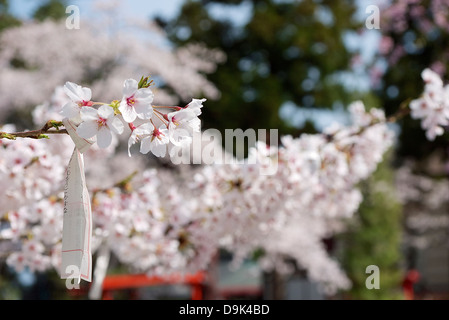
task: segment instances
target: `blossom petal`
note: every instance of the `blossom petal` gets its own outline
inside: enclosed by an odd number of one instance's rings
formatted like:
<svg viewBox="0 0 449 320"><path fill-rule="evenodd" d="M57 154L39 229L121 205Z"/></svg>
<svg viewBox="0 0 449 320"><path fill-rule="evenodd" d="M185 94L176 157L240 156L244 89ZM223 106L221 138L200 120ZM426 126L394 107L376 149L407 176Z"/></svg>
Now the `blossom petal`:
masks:
<svg viewBox="0 0 449 320"><path fill-rule="evenodd" d="M128 154L130 158L131 156L130 148L134 145L137 141L137 136L134 131L130 136L128 140Z"/></svg>
<svg viewBox="0 0 449 320"><path fill-rule="evenodd" d="M149 136L142 139L140 147L140 151L142 154L146 154L150 151L151 147L151 137Z"/></svg>
<svg viewBox="0 0 449 320"><path fill-rule="evenodd" d="M169 130L164 127L163 125L158 128L159 132L161 133L160 138L162 142L162 143L167 144L170 142L169 135Z"/></svg>
<svg viewBox="0 0 449 320"><path fill-rule="evenodd" d="M177 124L186 122L195 118L196 116L193 110L191 109L183 109L179 111L175 111L167 114L167 118L168 118L170 122L172 122L176 121L178 123Z"/></svg>
<svg viewBox="0 0 449 320"><path fill-rule="evenodd" d="M72 102L67 102L63 107L61 111L61 114L65 117L69 119L73 118L79 115L80 113L80 108L76 103Z"/></svg>
<svg viewBox="0 0 449 320"><path fill-rule="evenodd" d="M150 119L153 113L153 109L151 105L152 104L141 103L143 102L138 101L134 106L135 111L137 115L140 119Z"/></svg>
<svg viewBox="0 0 449 320"><path fill-rule="evenodd" d="M94 121L98 120L98 111L95 109L91 107L82 107L80 110L81 119L84 121Z"/></svg>
<svg viewBox="0 0 449 320"><path fill-rule="evenodd" d="M192 99L192 101L187 105L186 109L192 110L195 114L197 116L201 115L202 112L201 109L204 106L201 104L207 100L204 98L202 99Z"/></svg>
<svg viewBox="0 0 449 320"><path fill-rule="evenodd" d="M154 95L151 89L147 88L142 88L136 91L135 95L136 100L142 101L144 103L146 103L151 104L153 100L154 96Z"/></svg>
<svg viewBox="0 0 449 320"><path fill-rule="evenodd" d="M177 111L177 113L176 117L178 120L187 121L194 119L196 116L194 112L190 109L182 109L184 110Z"/></svg>
<svg viewBox="0 0 449 320"><path fill-rule="evenodd" d="M153 132L154 128L154 127L150 122L146 122L136 128L134 131L136 134L137 135L141 135L150 134Z"/></svg>
<svg viewBox="0 0 449 320"><path fill-rule="evenodd" d="M64 86L64 91L69 98L73 101L76 102L82 101L84 96L84 93L82 87L72 82L66 82L66 83Z"/></svg>
<svg viewBox="0 0 449 320"><path fill-rule="evenodd" d="M104 126L102 127L101 127L97 134L97 143L100 148L106 148L111 144L112 140L112 134L110 130L105 126Z"/></svg>
<svg viewBox="0 0 449 320"><path fill-rule="evenodd" d="M422 79L427 83L430 83L435 84L438 86L442 86L443 84L443 82L438 74L432 70L428 68L427 68L423 70L421 74Z"/></svg>
<svg viewBox="0 0 449 320"><path fill-rule="evenodd" d="M81 96L82 100L86 101L90 101L92 96L92 93L90 88L84 87L82 89L83 95Z"/></svg>
<svg viewBox="0 0 449 320"><path fill-rule="evenodd" d="M113 116L114 114L114 110L111 106L107 105L103 105L98 108L98 115L103 118L106 119Z"/></svg>
<svg viewBox="0 0 449 320"><path fill-rule="evenodd" d="M79 136L83 138L88 139L96 135L98 131L98 125L96 121L91 121L93 120L89 121L85 121L80 124L77 128L76 131Z"/></svg>
<svg viewBox="0 0 449 320"><path fill-rule="evenodd" d="M152 145L151 143L151 152L157 157L164 157L166 154L167 145L166 143L162 143L163 142L156 138L155 140L154 138Z"/></svg>
<svg viewBox="0 0 449 320"><path fill-rule="evenodd" d="M124 126L121 120L117 117L116 117L112 116L114 117L108 118L107 123L108 127L113 131L118 134L122 134L124 130Z"/></svg>
<svg viewBox="0 0 449 320"><path fill-rule="evenodd" d="M170 124L170 129L167 134L169 137L170 142L174 144L175 145L179 146L184 143L190 143L191 141L190 132L186 129L182 127L178 127L172 124Z"/></svg>
<svg viewBox="0 0 449 320"><path fill-rule="evenodd" d="M138 89L138 82L134 79L129 79L125 80L123 88L123 94L125 97L129 97L133 95Z"/></svg>
<svg viewBox="0 0 449 320"><path fill-rule="evenodd" d="M119 111L120 111L122 115L124 120L128 123L130 123L134 121L136 119L137 115L135 111L133 106L129 106L126 100L122 100L122 101L119 107Z"/></svg>
<svg viewBox="0 0 449 320"><path fill-rule="evenodd" d="M196 132L200 132L201 124L201 120L199 118L195 117L189 121L189 125L195 133Z"/></svg>

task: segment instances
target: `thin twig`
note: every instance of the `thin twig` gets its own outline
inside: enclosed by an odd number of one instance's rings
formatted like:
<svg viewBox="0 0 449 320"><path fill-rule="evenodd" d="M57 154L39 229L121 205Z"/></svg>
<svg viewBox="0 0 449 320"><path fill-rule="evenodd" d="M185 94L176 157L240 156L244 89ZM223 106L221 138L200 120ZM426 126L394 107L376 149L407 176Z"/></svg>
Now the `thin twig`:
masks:
<svg viewBox="0 0 449 320"><path fill-rule="evenodd" d="M95 197L97 193L104 192L105 192L113 188L119 188L125 191L129 191L131 187L130 183L131 183L132 180L139 172L136 170L130 174L126 177L120 181L116 183L111 187L107 188L100 188L93 190L93 198Z"/></svg>
<svg viewBox="0 0 449 320"><path fill-rule="evenodd" d="M17 138L26 138L37 139L48 138L47 134L66 134L68 133L66 129L60 129L59 127L63 126L63 123L61 121L49 120L42 128L38 130L34 130L17 132L9 133L0 131L0 139L7 139L14 140Z"/></svg>
<svg viewBox="0 0 449 320"><path fill-rule="evenodd" d="M405 100L401 103L397 112L386 119L386 122L396 122L409 114L411 110L410 111L409 105L412 99L410 98L406 100Z"/></svg>

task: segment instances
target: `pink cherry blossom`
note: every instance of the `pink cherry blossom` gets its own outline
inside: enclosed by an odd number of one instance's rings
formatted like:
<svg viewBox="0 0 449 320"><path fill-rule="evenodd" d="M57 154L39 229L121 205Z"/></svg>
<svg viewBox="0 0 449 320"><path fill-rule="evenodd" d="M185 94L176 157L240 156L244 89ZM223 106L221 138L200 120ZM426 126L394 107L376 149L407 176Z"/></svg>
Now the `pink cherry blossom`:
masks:
<svg viewBox="0 0 449 320"><path fill-rule="evenodd" d="M199 44L189 44L178 49L161 45L164 41L153 41L154 38L164 40L168 36L153 23L135 16L130 17L124 16L121 22L124 28L109 28L111 20L109 14L98 14L93 21L84 20L80 29L75 33L65 27L65 20L58 21L48 20L43 22L29 21L16 28L5 29L0 36L0 64L2 68L0 79L0 119L5 120L10 111L28 106L37 105L48 99L56 86L66 83L68 74L72 82L87 84L95 94L95 101L105 101L116 95L117 88L128 78L142 77L141 70L146 70L164 82L164 88L158 88L157 104L175 105L183 101L189 101L192 96L201 92L209 99L218 99L219 91L204 75L215 71L217 63L224 61L225 55L219 50L210 50ZM16 68L8 62L17 56L34 68ZM88 77L90 82L86 83L86 75L96 74L108 64L108 72L104 72L101 77ZM150 35L144 39L138 35L143 33ZM51 46L44 43L51 38ZM98 32L109 29L112 33ZM25 82L28 90L22 89ZM129 30L137 31L130 34ZM133 64L132 70L128 67Z"/></svg>
<svg viewBox="0 0 449 320"><path fill-rule="evenodd" d="M112 132L119 134L123 133L124 128L123 124L119 118L114 115L114 111L112 107L105 105L103 105L97 110L91 107L86 107L81 110L81 118L83 122L77 127L76 131L80 137L87 139L97 136L97 143L100 148L106 148L112 143Z"/></svg>
<svg viewBox="0 0 449 320"><path fill-rule="evenodd" d="M429 69L424 69L421 75L425 83L424 91L421 97L410 102L411 115L414 119L421 119L421 125L424 130L426 130L426 136L429 140L433 140L444 133L444 129L449 123L449 85L444 86L442 81L438 74Z"/></svg>
<svg viewBox="0 0 449 320"><path fill-rule="evenodd" d="M139 141L140 141L145 137L150 135L153 130L154 126L149 122L146 122L137 127L131 126L132 128L132 132L128 140L128 153L129 157L131 157L131 153L130 151L131 147Z"/></svg>
<svg viewBox="0 0 449 320"><path fill-rule="evenodd" d="M140 152L144 154L148 153L150 150L156 157L162 157L166 156L167 146L170 141L169 138L169 133L167 129L162 126L158 128L153 127L152 131L146 137L142 138Z"/></svg>
<svg viewBox="0 0 449 320"><path fill-rule="evenodd" d="M203 98L204 99L192 99L192 101L184 108L193 111L196 116L202 115L201 114L201 108L204 106L201 104L207 100Z"/></svg>
<svg viewBox="0 0 449 320"><path fill-rule="evenodd" d="M142 88L138 89L138 82L133 79L129 79L124 82L123 91L123 97L121 101L119 109L122 114L124 120L129 123L134 121L138 117L141 119L148 119L152 117L153 111L151 104L153 100L153 94L150 88Z"/></svg>
<svg viewBox="0 0 449 320"><path fill-rule="evenodd" d="M383 111L376 109L367 110L362 102L354 102L348 109L353 123L346 125L336 125L325 129L323 133L302 135L298 137L282 137L282 146L268 146L260 141L250 151L248 161L196 166L179 166L179 170L149 169L130 158L130 148L140 141L140 153L164 157L170 147L190 142L194 133L200 131L200 116L203 99L193 99L186 108L175 107L175 111L164 115L148 103L149 117L140 118L136 110L135 122L129 123L128 157L118 149L103 153L92 147L86 154L88 185L99 187L92 190L93 230L92 248L94 252L100 247L114 254L120 263L133 270L153 275L165 275L177 272L192 272L207 269L218 249L226 249L233 253L235 266L259 248L265 253L259 265L265 270L291 271L281 257L289 257L308 273L309 277L331 292L350 287L350 282L336 260L329 256L322 242L323 239L343 231L347 220L355 216L363 197L357 184L372 173L394 141L394 135L387 125ZM8 257L7 263L18 269L27 267L36 271L60 265L60 248L64 170L70 157L65 136L53 137L49 141L31 140L2 141L0 152L0 179L6 182L0 186L0 202L5 204L6 219L1 220L0 237L20 241L21 247ZM91 106L83 106L80 111L80 122L76 130L82 138L97 137L98 147L105 148L110 144L113 137L126 131L121 119L126 113L107 105L96 103ZM35 118L43 119L57 108L50 103L42 103ZM137 87L129 80L127 88L135 88L125 94L126 109L130 96L139 97ZM428 98L440 100L438 84L427 91ZM277 169L269 175L259 174L262 170L275 165ZM139 173L128 180L134 168Z"/></svg>
<svg viewBox="0 0 449 320"><path fill-rule="evenodd" d="M80 121L80 111L82 107L88 106L92 106L92 101L90 101L92 96L91 90L90 88L82 87L76 84L71 82L67 82L64 87L64 91L71 100L70 102L66 103L63 107L61 112L63 116L68 118L77 123L81 122Z"/></svg>
<svg viewBox="0 0 449 320"><path fill-rule="evenodd" d="M178 146L184 143L191 143L191 138L194 132L199 132L200 130L201 123L199 119L196 114L199 110L197 106L193 108L189 108L183 109L179 111L172 112L167 115L167 118L169 122L169 132L170 142Z"/></svg>

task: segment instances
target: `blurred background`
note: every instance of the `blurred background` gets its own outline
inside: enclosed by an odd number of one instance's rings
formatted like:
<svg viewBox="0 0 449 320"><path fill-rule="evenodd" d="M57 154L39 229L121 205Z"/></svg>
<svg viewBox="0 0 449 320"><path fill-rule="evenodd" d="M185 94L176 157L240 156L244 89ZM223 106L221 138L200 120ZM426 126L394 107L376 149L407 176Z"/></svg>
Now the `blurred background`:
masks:
<svg viewBox="0 0 449 320"><path fill-rule="evenodd" d="M139 78L143 70L153 74L158 87L158 103L186 105L192 96L203 96L212 101L213 107L203 108L202 129L214 128L223 132L227 128L279 129L279 136L318 132L333 122L348 123L346 108L354 100L362 100L368 108L383 108L388 116L396 112L403 101L417 98L423 89L420 73L429 66L446 80L449 76L449 0L343 1L324 0L204 0L128 1L0 0L0 122L16 124L21 129L32 127L31 110L51 96L55 87L68 80L90 86L101 97L120 90L121 81L127 77ZM392 127L398 134L397 146L387 154L375 174L361 184L364 200L347 231L324 241L330 253L336 256L353 284L351 289L332 296L323 295L302 269L288 276L260 271L253 261L246 261L239 270L232 271L225 266L230 257L223 251L210 271L216 281L206 288L195 289L195 279L189 284L169 286L156 280L121 279L137 285L126 288L111 280L110 298L165 299L169 298L214 297L240 299L449 299L449 189L448 134L443 135L432 142L427 141L418 121L406 117ZM56 274L14 274L3 262L0 266L0 299L81 299L86 297L82 290L78 296L66 291ZM365 268L374 260L381 271L381 290L367 290ZM65 12L69 5L78 6L80 15L79 28L67 28L72 11ZM379 9L378 16L367 8L372 5ZM124 275L118 264L113 272Z"/></svg>

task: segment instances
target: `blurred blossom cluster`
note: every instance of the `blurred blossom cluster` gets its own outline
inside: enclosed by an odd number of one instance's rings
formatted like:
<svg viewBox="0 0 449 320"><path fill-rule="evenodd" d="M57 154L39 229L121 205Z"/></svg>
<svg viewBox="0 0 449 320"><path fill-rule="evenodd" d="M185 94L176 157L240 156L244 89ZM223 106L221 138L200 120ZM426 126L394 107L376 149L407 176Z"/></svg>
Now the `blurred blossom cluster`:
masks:
<svg viewBox="0 0 449 320"><path fill-rule="evenodd" d="M47 100L55 88L68 81L86 84L93 90L100 101L111 99L120 89L124 79L138 78L143 74L150 74L158 80L157 99L154 103L174 105L197 94L201 94L208 98L215 99L219 97L219 92L205 77L202 73L213 72L217 63L224 61L224 54L217 50L209 50L198 44L192 44L180 49L174 49L147 38L140 38L132 33L116 31L115 33L96 32L97 28L108 27L100 18L94 21L83 21L82 28L74 31L66 29L64 22L55 22L50 20L43 22L29 22L20 27L10 28L0 34L0 67L2 71L0 78L0 120L4 120L11 110L33 107ZM132 27L138 31L163 37L162 32L153 25L136 24ZM42 45L50 40L49 45Z"/></svg>
<svg viewBox="0 0 449 320"><path fill-rule="evenodd" d="M413 172L416 164L408 162L396 171L396 188L398 197L404 205L404 209L405 237L404 242L411 247L424 248L435 245L442 242L445 243L446 239L447 230L449 226L449 219L446 208L449 201L449 182L445 179L436 179L422 173Z"/></svg>
<svg viewBox="0 0 449 320"><path fill-rule="evenodd" d="M435 26L447 32L449 29L448 14L449 16L449 3L445 0L432 0L425 4L420 0L401 0L403 1L398 1L390 5L383 13L384 15L382 18L391 22L385 26L391 30L394 30L401 33L409 29L411 24L417 24L424 34L434 31ZM410 14L412 20L406 19L406 13Z"/></svg>
<svg viewBox="0 0 449 320"><path fill-rule="evenodd" d="M380 53L386 57L389 65L393 65L397 63L400 58L409 54L415 54L423 50L426 45L426 39L433 39L440 33L447 33L449 30L449 2L446 0L433 0L429 1L417 0L401 0L388 3L381 12L383 37L380 44ZM438 61L443 59L440 55L435 61L430 62L430 67L436 71L440 75L445 73L445 66ZM443 53L445 61L447 58L447 54Z"/></svg>
<svg viewBox="0 0 449 320"><path fill-rule="evenodd" d="M438 74L429 69L425 69L422 73L422 77L425 83L424 91L420 98L413 100L410 104L411 116L416 119L421 119L421 126L426 131L426 135L429 140L433 140L444 133L444 129L449 123L449 86L444 86L443 82Z"/></svg>
<svg viewBox="0 0 449 320"><path fill-rule="evenodd" d="M97 141L85 154L87 185L91 194L93 225L93 253L104 247L132 271L156 275L192 272L207 269L219 249L226 249L233 254L235 267L255 252L260 252L259 263L266 270L293 271L287 259L291 259L330 294L351 287L350 281L336 259L328 251L323 240L345 230L347 220L353 217L362 201L359 183L371 175L395 140L382 109L367 109L361 101L354 102L348 109L352 120L350 125L330 125L322 133L281 137L281 146L275 147L259 142L251 147L247 161L235 160L200 166L180 165L171 169L150 167L146 158L134 151L166 159L175 154L178 147L189 146L201 128L200 118L204 101L210 109L221 94L203 74L214 72L216 65L226 58L221 51L208 49L196 43L175 49L146 37L119 32L100 17L94 23L85 21L77 32L66 29L63 23L51 21L26 23L22 26L5 30L0 36L0 122L18 109L36 106L32 111L33 125L38 127L50 120L70 119L80 137ZM3 205L0 215L0 239L15 242L19 250L8 255L7 263L18 271L26 267L33 271L60 270L64 173L72 151L72 142L69 136L59 135L47 140L0 140L0 201ZM448 123L447 89L436 73L427 68L422 74L426 86L423 95L410 104L412 117L420 119L430 141L441 134ZM429 22L447 31L447 3L441 0L433 0L427 11L415 0L407 0L392 5L383 14L383 18L392 20L388 27L403 33L410 22L403 17L408 10L417 19L423 32L432 32ZM405 51L390 38L383 37L380 50L393 62ZM155 25L127 20L128 27L164 38L164 34ZM409 197L416 191L406 176L401 176L403 197ZM14 124L6 124L0 130L7 132L16 131ZM139 79L142 74L150 74L157 85L153 87L148 78ZM113 10L114 6L105 3L100 10ZM112 32L97 32L98 28L106 28ZM51 45L41 45L50 38ZM436 18L429 21L429 12ZM260 174L269 171L275 174Z"/></svg>
<svg viewBox="0 0 449 320"><path fill-rule="evenodd" d="M80 86L68 81L64 87L65 94L71 99L63 107L61 113L76 128L76 132L81 138L94 140L100 148L105 149L109 147L116 135L121 135L124 131L125 126L129 127L131 133L128 139L128 153L131 157L130 147L140 141L140 152L144 154L150 152L158 157L164 157L167 153L173 154L176 147L182 148L191 144L194 133L200 132L201 123L198 117L201 113L202 103L207 99L194 99L184 107L156 106L152 104L154 95L150 87L153 82L149 77L142 77L140 81L133 79L126 79L123 85L121 100L114 100L110 103L91 101L92 93L90 88Z"/></svg>
<svg viewBox="0 0 449 320"><path fill-rule="evenodd" d="M321 134L302 135L298 138L282 137L282 147L274 148L260 142L250 151L248 161L195 167L183 166L178 170L146 168L139 159L119 150L120 141L116 138L103 150L95 144L86 154L87 182L91 192L94 228L93 233L93 251L101 245L105 246L123 263L135 271L161 275L176 272L191 272L206 269L219 248L225 248L234 254L236 266L256 250L262 249L264 253L260 259L261 266L268 270L274 268L286 272L290 271L289 266L282 262L283 258L292 258L307 271L311 279L320 283L331 293L340 288L348 288L350 283L341 267L327 252L323 240L344 229L344 220L352 218L363 198L356 184L374 171L384 152L393 144L393 134L388 128L382 111L372 108L368 113L360 101L349 107L353 121L351 126L332 126ZM9 207L1 220L0 237L22 243L21 250L8 256L7 263L19 270L26 266L33 270L42 270L52 267L59 269L63 206L63 173L70 157L70 137L58 136L44 142L26 140L2 141L1 180L13 179L1 196L8 196ZM58 88L49 102L40 105L33 111L34 121L41 123L43 119L62 117L61 110L73 103L64 93L71 93L70 88L90 99L87 89L70 84L65 89ZM277 168L276 173L271 175L259 174L275 163ZM135 170L139 170L138 174L124 184L117 183ZM122 101L128 101L126 82ZM199 113L196 102L189 112ZM87 103L79 109L94 108ZM120 118L125 128L127 122Z"/></svg>

